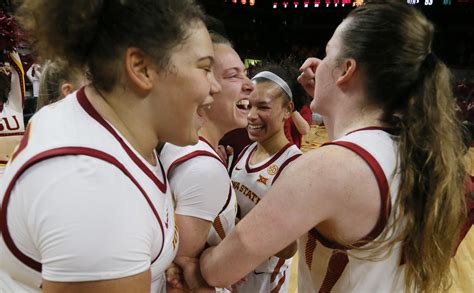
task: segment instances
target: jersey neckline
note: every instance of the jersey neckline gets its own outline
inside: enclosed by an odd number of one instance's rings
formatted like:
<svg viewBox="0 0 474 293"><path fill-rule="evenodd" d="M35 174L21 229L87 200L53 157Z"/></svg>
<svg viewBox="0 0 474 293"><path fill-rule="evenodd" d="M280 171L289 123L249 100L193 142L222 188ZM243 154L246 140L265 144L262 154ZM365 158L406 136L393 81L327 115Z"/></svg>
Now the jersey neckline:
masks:
<svg viewBox="0 0 474 293"><path fill-rule="evenodd" d="M132 160L154 183L160 190L161 192L165 193L167 189L167 183L164 168L161 162L157 156L157 161L159 165L162 174L163 182L156 176L153 172L143 161L127 143L123 137L102 117L93 106L88 99L85 93L85 87L81 87L77 92L77 101L87 114L88 114L108 131L119 143L128 155Z"/></svg>

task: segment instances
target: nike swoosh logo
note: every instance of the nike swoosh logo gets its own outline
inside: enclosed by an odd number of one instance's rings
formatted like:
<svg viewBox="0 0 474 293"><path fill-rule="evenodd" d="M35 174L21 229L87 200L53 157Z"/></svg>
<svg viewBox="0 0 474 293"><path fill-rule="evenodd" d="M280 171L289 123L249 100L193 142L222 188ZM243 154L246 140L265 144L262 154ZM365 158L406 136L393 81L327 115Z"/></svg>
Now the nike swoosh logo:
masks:
<svg viewBox="0 0 474 293"><path fill-rule="evenodd" d="M238 171L243 170L240 168L236 167L235 169Z"/></svg>
<svg viewBox="0 0 474 293"><path fill-rule="evenodd" d="M265 274L267 272L260 272L254 271L254 274L259 275L261 274Z"/></svg>

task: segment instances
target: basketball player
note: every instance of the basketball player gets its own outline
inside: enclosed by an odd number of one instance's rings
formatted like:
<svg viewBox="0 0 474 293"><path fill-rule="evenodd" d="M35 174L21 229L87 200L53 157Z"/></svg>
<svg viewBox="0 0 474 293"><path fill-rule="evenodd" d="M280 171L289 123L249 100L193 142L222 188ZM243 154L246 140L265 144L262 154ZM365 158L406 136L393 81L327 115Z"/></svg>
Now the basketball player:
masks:
<svg viewBox="0 0 474 293"><path fill-rule="evenodd" d="M218 143L225 133L237 128L241 128L247 125L247 110L249 95L253 89L252 83L246 75L246 70L239 56L232 47L229 41L220 35L212 33L211 36L214 46L215 61L213 65L213 72L221 87L221 91L213 95L214 101L211 107L203 111L204 126L199 130L200 140L196 145L184 147L166 144L161 152L160 156L168 175L171 190L176 202L176 221L179 229L180 241L178 256L196 257L201 253L205 246L215 246L235 227L235 217L237 210L236 197L227 170L226 164L219 156L217 152Z"/></svg>
<svg viewBox="0 0 474 293"><path fill-rule="evenodd" d="M97 1L73 1L66 5L60 0L22 1L18 14L27 34L35 37L37 48L44 59L62 59L79 68L88 67L92 82L57 103L40 111L32 118L21 143L11 160L0 185L1 211L0 269L1 283L13 284L30 292L166 292L164 270L170 265L177 251L178 237L175 227L173 203L164 170L154 150L160 141L182 145L195 144L203 121L200 112L212 102L211 94L220 89L211 71L214 55L211 40L204 24L202 10L191 0Z"/></svg>
<svg viewBox="0 0 474 293"><path fill-rule="evenodd" d="M231 171L231 177L238 201L240 214L238 218L244 218L259 202L288 165L302 154L297 146L289 142L284 131L284 124L293 111L293 99L295 91L294 86L301 86L296 83L296 76L291 76L290 72L277 65L269 65L266 69L255 75L252 80L255 84L255 89L250 98L250 110L247 129L250 139L256 141L244 149ZM246 276L244 282L236 287L238 292L288 292L290 273L291 258L296 251L296 242L282 251L266 260Z"/></svg>
<svg viewBox="0 0 474 293"><path fill-rule="evenodd" d="M311 109L323 116L331 143L305 154L291 165L259 203L218 246L203 252L200 265L204 278L212 285L225 285L233 282L253 270L263 261L303 235L299 240L299 292L429 292L446 291L450 283L449 266L453 250L458 242L461 228L466 218L466 204L464 185L466 172L460 122L456 118L448 69L432 51L434 26L417 9L400 1L381 1L375 0L354 9L338 27L326 47L326 57L322 60L310 58L302 66L299 80L313 96ZM232 265L232 270L224 269L228 264Z"/></svg>

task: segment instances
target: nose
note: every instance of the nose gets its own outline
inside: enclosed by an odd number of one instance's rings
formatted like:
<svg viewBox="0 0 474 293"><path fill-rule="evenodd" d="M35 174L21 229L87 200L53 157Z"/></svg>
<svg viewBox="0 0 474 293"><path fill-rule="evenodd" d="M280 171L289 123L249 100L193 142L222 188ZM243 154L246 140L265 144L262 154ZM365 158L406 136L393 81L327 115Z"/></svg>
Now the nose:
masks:
<svg viewBox="0 0 474 293"><path fill-rule="evenodd" d="M252 81L246 76L245 76L243 84L243 91L249 94L254 90L254 85Z"/></svg>
<svg viewBox="0 0 474 293"><path fill-rule="evenodd" d="M250 105L248 115L247 114L248 121L254 121L256 120L258 116L257 111L257 107L252 107L251 103Z"/></svg>
<svg viewBox="0 0 474 293"><path fill-rule="evenodd" d="M208 77L210 84L210 94L212 95L217 93L221 91L222 89L221 85L219 83L215 77L214 73L212 72L211 72Z"/></svg>

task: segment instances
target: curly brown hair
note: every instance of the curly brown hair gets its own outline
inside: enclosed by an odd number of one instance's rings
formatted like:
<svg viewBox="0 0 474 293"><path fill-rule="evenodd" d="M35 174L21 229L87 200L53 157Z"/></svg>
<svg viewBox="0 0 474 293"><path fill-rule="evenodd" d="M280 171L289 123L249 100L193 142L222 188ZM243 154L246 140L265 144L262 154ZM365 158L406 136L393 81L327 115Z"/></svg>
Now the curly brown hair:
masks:
<svg viewBox="0 0 474 293"><path fill-rule="evenodd" d="M66 2L59 0L24 0L17 11L17 17L23 28L28 34L35 48L44 59L60 59L67 60L71 65L81 67L87 66L94 86L107 92L117 83L119 77L121 57L128 47L137 47L153 58L159 68L166 68L173 48L183 43L187 36L188 28L198 22L202 22L204 18L203 13L198 5L192 0L74 0Z"/></svg>

